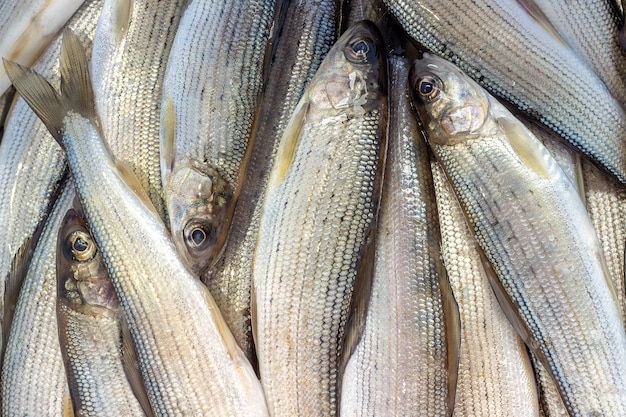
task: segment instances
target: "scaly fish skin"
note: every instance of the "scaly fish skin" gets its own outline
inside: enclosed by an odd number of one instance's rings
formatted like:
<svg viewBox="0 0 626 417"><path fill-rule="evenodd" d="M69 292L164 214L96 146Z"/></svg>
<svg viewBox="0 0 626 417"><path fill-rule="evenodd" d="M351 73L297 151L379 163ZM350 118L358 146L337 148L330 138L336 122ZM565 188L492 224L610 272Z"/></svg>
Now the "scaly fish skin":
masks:
<svg viewBox="0 0 626 417"><path fill-rule="evenodd" d="M192 276L178 256L167 230L135 177L123 166L116 165L103 139L95 113L87 61L81 46L73 33L66 31L61 54L62 96L57 93L43 78L14 63L4 62L16 88L42 119L52 134L63 146L90 229L100 249L126 317L131 334L137 348L139 367L142 373L151 406L157 416L174 415L264 416L268 414L261 386L246 358L236 345L209 293L196 277Z"/></svg>
<svg viewBox="0 0 626 417"><path fill-rule="evenodd" d="M272 25L283 0L259 0L253 1L225 0L193 0L187 7L181 20L168 61L164 80L161 116L161 173L172 236L181 256L193 272L200 276L215 262L222 252L232 220L235 207L241 189L250 152L249 140L255 129L255 120L264 83L264 63Z"/></svg>
<svg viewBox="0 0 626 417"><path fill-rule="evenodd" d="M63 186L47 220L29 266L16 307L2 367L1 387L2 409L2 416L7 417L40 416L73 416L71 399L59 344L56 310L57 295L56 274L56 252L58 232L60 228L65 214L71 206L74 195L73 184L67 180Z"/></svg>
<svg viewBox="0 0 626 417"><path fill-rule="evenodd" d="M565 404L572 416L624 416L626 411L626 336L618 309L616 296L609 278L598 239L576 190L555 161L535 137L500 104L453 64L433 55L415 62L410 77L411 90L432 148L452 183L472 226L481 247L498 276L491 284L517 330L550 371L557 383Z"/></svg>
<svg viewBox="0 0 626 417"><path fill-rule="evenodd" d="M377 208L385 138L387 82L385 51L380 35L373 23L364 21L349 28L328 53L299 103L282 137L266 193L253 271L253 300L252 323L262 381L270 412L274 416L328 416L337 414L338 367L352 293L362 253L374 224Z"/></svg>
<svg viewBox="0 0 626 417"><path fill-rule="evenodd" d="M57 274L57 314L59 330L59 339L75 410L83 417L107 415L131 416L145 416L139 402L134 396L123 366L121 329L123 317L121 307L99 250L81 216L73 208L67 211L58 233L56 270Z"/></svg>
<svg viewBox="0 0 626 417"><path fill-rule="evenodd" d="M437 212L427 146L423 140L411 109L406 87L409 68L408 62L398 57L389 57L390 76L389 105L393 110L390 114L388 148L376 241L373 282L369 293L354 295L369 297L365 322L360 339L348 361L342 376L340 416L403 416L419 414L426 416L450 416L454 407L460 333L457 308L451 311L444 298L452 299L452 294L441 260ZM455 327L448 316L455 316Z"/></svg>
<svg viewBox="0 0 626 417"><path fill-rule="evenodd" d="M259 115L259 125L255 135L246 177L237 204L223 255L202 277L202 281L207 285L239 345L249 358L255 362L250 316L251 286L253 262L266 185L281 137L291 115L309 82L313 77L322 60L336 39L338 5L336 0L309 0L297 2L290 2L285 15L284 22L276 40L262 105Z"/></svg>
<svg viewBox="0 0 626 417"><path fill-rule="evenodd" d="M466 73L491 93L508 101L527 115L549 127L614 174L622 183L626 183L626 112L590 67L568 47L553 37L514 0L460 0L443 2L435 0L383 0L390 12L413 39L434 53L456 64Z"/></svg>

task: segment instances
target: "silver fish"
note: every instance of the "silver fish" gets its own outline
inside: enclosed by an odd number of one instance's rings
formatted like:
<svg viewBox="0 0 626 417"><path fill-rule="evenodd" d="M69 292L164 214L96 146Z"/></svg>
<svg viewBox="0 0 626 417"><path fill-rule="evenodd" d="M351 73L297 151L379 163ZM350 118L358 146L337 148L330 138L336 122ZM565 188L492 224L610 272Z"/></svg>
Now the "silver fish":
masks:
<svg viewBox="0 0 626 417"><path fill-rule="evenodd" d="M243 1L235 0L193 0L185 11L168 60L164 83L161 119L161 168L167 208L172 236L181 256L194 273L201 275L219 256L226 240L250 155L249 137L254 134L256 118L263 85L264 62L274 15L280 13L282 0Z"/></svg>
<svg viewBox="0 0 626 417"><path fill-rule="evenodd" d="M244 184L233 217L233 221L222 257L206 273L201 279L209 289L239 345L250 359L256 361L254 357L250 317L250 292L253 262L266 185L281 137L290 117L305 89L317 70L322 60L335 41L337 10L336 0L309 0L289 3L286 12L283 25L275 42L274 52L259 116L259 125L256 132Z"/></svg>
<svg viewBox="0 0 626 417"><path fill-rule="evenodd" d="M137 348L139 364L153 411L159 416L176 414L230 416L264 416L268 414L261 386L246 358L236 344L206 288L189 272L180 259L165 227L136 178L123 166L116 165L104 141L94 109L93 94L89 78L87 58L77 38L70 30L65 32L61 52L62 96L40 76L17 64L5 61L5 65L15 87L46 125L55 138L64 147L86 218L103 257L124 311L133 340Z"/></svg>
<svg viewBox="0 0 626 417"><path fill-rule="evenodd" d="M501 304L523 339L539 357L555 379L564 402L572 416L626 416L626 337L615 295L596 234L576 190L556 162L536 138L496 100L457 67L445 60L426 54L425 58L415 62L410 75L411 90L432 149L449 177L481 247L499 279L491 282Z"/></svg>
<svg viewBox="0 0 626 417"><path fill-rule="evenodd" d="M406 89L409 67L408 62L398 57L390 57L389 107L393 110L390 115L388 148L374 256L374 275L370 290L353 296L368 296L365 324L353 352L347 362L341 383L340 416L404 416L417 414L427 416L451 416L454 407L459 355L460 333L458 311L441 259L437 212L427 146L424 142L412 111Z"/></svg>
<svg viewBox="0 0 626 417"><path fill-rule="evenodd" d="M337 414L338 367L353 288L359 271L360 259L372 230L377 210L385 137L387 106L386 63L384 45L376 27L365 20L347 30L328 53L298 104L282 137L266 191L253 270L253 293L252 321L261 377L271 416L328 416Z"/></svg>
<svg viewBox="0 0 626 417"><path fill-rule="evenodd" d="M622 183L626 182L626 114L620 103L611 94L604 84L582 58L550 34L538 23L514 0L468 0L457 2L443 2L435 0L383 0L389 10L411 37L434 53L456 64L466 73L491 93L510 102L521 111L552 129L614 174Z"/></svg>

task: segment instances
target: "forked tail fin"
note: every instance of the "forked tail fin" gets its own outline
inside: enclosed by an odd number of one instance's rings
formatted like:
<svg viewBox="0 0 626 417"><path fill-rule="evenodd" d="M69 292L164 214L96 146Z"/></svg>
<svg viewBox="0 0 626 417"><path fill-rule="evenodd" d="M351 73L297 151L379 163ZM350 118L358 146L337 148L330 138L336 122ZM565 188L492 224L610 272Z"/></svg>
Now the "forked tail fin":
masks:
<svg viewBox="0 0 626 417"><path fill-rule="evenodd" d="M42 121L59 144L63 146L61 141L64 131L64 119L70 110L94 121L96 120L94 95L90 80L88 63L85 51L77 37L71 29L65 29L61 50L60 64L61 78L61 94L55 91L48 81L37 73L16 63L2 59L8 76L18 92Z"/></svg>

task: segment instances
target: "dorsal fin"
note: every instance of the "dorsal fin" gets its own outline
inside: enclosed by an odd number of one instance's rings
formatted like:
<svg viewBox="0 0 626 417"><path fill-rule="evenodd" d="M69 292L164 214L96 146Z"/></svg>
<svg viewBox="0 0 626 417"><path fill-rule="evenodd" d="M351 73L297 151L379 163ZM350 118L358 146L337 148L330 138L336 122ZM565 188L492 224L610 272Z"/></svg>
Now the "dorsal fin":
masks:
<svg viewBox="0 0 626 417"><path fill-rule="evenodd" d="M46 79L31 70L13 62L3 59L4 66L8 76L18 92L41 120L56 140L62 146L61 140L64 129L63 120L66 114L63 98L56 92Z"/></svg>
<svg viewBox="0 0 626 417"><path fill-rule="evenodd" d="M61 47L60 60L61 84L61 93L63 97L68 105L68 110L72 110L93 121L96 121L95 105L95 101L89 73L89 66L85 50L74 32L69 28L65 30Z"/></svg>

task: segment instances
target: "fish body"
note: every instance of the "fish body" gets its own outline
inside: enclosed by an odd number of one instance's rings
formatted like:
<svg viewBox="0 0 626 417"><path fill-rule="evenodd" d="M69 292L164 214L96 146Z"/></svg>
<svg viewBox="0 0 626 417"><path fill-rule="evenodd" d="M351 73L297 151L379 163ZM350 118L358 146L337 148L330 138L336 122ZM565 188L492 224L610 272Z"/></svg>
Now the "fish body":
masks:
<svg viewBox="0 0 626 417"><path fill-rule="evenodd" d="M268 415L261 386L252 368L234 341L210 295L198 279L191 275L180 259L164 225L136 179L129 170L115 163L104 141L94 109L87 61L81 46L71 31L66 31L61 53L62 95L58 94L43 78L16 64L5 62L15 87L43 120L50 131L63 146L90 229L101 252L127 320L129 329L138 352L138 361L150 403L156 416L173 415L259 416Z"/></svg>
<svg viewBox="0 0 626 417"><path fill-rule="evenodd" d="M336 0L310 0L299 2L291 2L287 8L283 25L275 41L275 46L259 117L259 125L255 135L245 180L233 217L233 221L222 257L202 276L202 281L207 285L235 338L250 360L254 358L250 316L250 295L253 261L267 181L282 134L304 90L314 75L322 60L336 40L338 6Z"/></svg>
<svg viewBox="0 0 626 417"><path fill-rule="evenodd" d="M29 258L44 220L49 213L60 185L67 173L67 167L64 154L56 142L51 139L48 131L22 98L17 97L6 123L4 135L0 147L0 221L5 226L0 229L0 291L1 315L7 317L3 320L4 346L8 335L8 330L20 287L25 273ZM90 52L92 39L102 4L102 0L87 0L66 25L74 30ZM53 84L58 85L60 75L58 61L62 36L58 36L33 67L50 78Z"/></svg>
<svg viewBox="0 0 626 417"><path fill-rule="evenodd" d="M399 0L383 0L390 12L413 39L434 53L454 63L492 94L511 103L521 111L553 130L615 175L622 183L626 182L626 113L620 104L586 62L542 27L514 0L488 0L451 2Z"/></svg>
<svg viewBox="0 0 626 417"><path fill-rule="evenodd" d="M615 292L610 281L599 241L576 189L539 141L499 103L454 65L440 58L429 55L413 65L410 83L418 110L432 149L450 179L485 256L496 272L498 279L491 282L500 302L525 342L539 357L556 381L565 404L572 416L620 416L626 414L626 338Z"/></svg>
<svg viewBox="0 0 626 417"><path fill-rule="evenodd" d="M168 61L165 75L161 116L161 167L166 203L173 240L190 269L199 276L220 257L232 221L235 205L243 183L244 175L250 155L249 139L254 133L254 125L264 83L265 58L274 18L279 12L281 1L273 0L250 1L228 0L193 0L187 7L180 23Z"/></svg>
<svg viewBox="0 0 626 417"><path fill-rule="evenodd" d="M0 5L0 32L2 36L0 40L0 57L15 61L28 66L33 65L40 55L48 46L61 29L86 0L5 0ZM0 96L10 87L10 81L3 67L0 71Z"/></svg>
<svg viewBox="0 0 626 417"><path fill-rule="evenodd" d="M159 120L165 65L187 0L161 1L106 0L103 5L102 12L94 38L91 70L97 109L108 145L116 159L130 167L162 218L166 218L160 168L159 143Z"/></svg>
<svg viewBox="0 0 626 417"><path fill-rule="evenodd" d="M399 57L389 57L390 77L389 104L393 111L390 115L388 148L377 233L373 277L364 327L342 374L340 416L401 416L412 415L435 416L451 416L454 408L460 334L458 310L450 308L452 294L441 259L437 212L427 146L423 140L411 109L406 89L409 66L407 62Z"/></svg>
<svg viewBox="0 0 626 417"><path fill-rule="evenodd" d="M533 370L525 346L506 317L490 287L488 276L482 263L476 242L468 227L453 190L440 166L434 160L432 164L434 184L436 193L443 259L454 295L459 307L461 323L461 336L458 379L453 416L494 416L539 417L539 402Z"/></svg>
<svg viewBox="0 0 626 417"><path fill-rule="evenodd" d="M83 219L74 209L69 209L59 230L56 254L57 289L57 313L60 344L75 410L79 416L145 416L140 404L134 396L123 365L122 326L123 316L119 302L101 255Z"/></svg>
<svg viewBox="0 0 626 417"><path fill-rule="evenodd" d="M374 225L377 209L385 137L386 99L386 67L384 45L375 26L365 20L347 30L328 53L298 104L281 140L266 192L253 271L253 330L264 390L272 416L328 416L337 414L338 368L353 288L363 252Z"/></svg>
<svg viewBox="0 0 626 417"><path fill-rule="evenodd" d="M56 258L57 236L65 214L72 204L74 193L72 182L67 180L54 203L30 262L19 296L2 366L1 387L2 415L6 417L41 416L73 416L73 409L60 349L56 313L57 290L56 279Z"/></svg>

